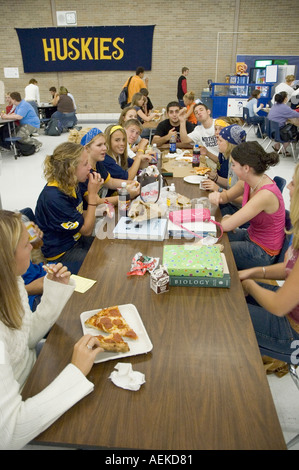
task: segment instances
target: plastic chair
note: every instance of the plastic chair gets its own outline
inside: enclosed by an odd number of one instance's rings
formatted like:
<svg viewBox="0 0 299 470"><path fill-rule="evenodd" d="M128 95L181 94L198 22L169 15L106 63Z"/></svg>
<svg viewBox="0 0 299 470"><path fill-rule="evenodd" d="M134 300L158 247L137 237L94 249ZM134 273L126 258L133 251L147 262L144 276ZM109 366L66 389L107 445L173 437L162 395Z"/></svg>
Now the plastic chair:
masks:
<svg viewBox="0 0 299 470"><path fill-rule="evenodd" d="M21 140L21 137L14 136L16 137L9 137L5 138L5 141L10 143L10 146L14 153L14 154L16 160L18 156L18 152L15 143Z"/></svg>
<svg viewBox="0 0 299 470"><path fill-rule="evenodd" d="M253 123L249 115L249 111L248 108L244 107L243 108L243 118L245 122L249 127L247 134L249 134L250 130L255 128L256 127L258 128L260 135L263 135L261 128L259 123Z"/></svg>
<svg viewBox="0 0 299 470"><path fill-rule="evenodd" d="M284 187L285 189L286 184L286 180L284 178L277 176L276 175L273 179L280 190L282 194Z"/></svg>
<svg viewBox="0 0 299 470"><path fill-rule="evenodd" d="M279 123L275 121L269 120L270 131L270 135L271 135L273 140L281 144L278 152L279 154L281 150L283 150L285 155L285 150L283 144L287 142L282 140L280 136L280 132ZM293 144L296 143L296 139L290 140L289 143L291 147L294 161L295 163L297 160L295 154L295 150Z"/></svg>

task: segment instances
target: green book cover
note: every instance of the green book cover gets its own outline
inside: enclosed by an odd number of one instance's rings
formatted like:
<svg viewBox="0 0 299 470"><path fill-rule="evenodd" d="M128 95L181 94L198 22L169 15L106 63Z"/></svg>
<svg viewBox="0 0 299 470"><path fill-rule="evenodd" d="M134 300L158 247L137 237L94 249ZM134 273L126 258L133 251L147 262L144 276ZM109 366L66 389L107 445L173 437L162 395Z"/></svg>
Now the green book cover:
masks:
<svg viewBox="0 0 299 470"><path fill-rule="evenodd" d="M221 252L221 256L223 260L223 277L203 276L179 276L169 275L169 286L186 287L216 287L229 288L230 286L231 280L226 260L225 255Z"/></svg>

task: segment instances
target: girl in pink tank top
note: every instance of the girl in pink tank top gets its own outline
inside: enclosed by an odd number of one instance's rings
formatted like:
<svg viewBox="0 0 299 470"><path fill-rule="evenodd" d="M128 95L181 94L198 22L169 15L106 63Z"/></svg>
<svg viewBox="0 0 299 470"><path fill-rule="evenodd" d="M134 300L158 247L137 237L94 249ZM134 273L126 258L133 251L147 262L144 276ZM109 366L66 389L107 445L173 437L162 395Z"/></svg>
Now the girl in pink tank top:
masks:
<svg viewBox="0 0 299 470"><path fill-rule="evenodd" d="M238 269L244 269L260 265L271 264L275 262L283 245L285 235L284 231L285 223L285 208L282 195L275 183L264 173L268 168L275 165L279 162L279 156L276 152L266 153L258 142L244 142L232 149L231 160L232 168L238 178L237 183L227 191L215 192L210 195L210 200L217 204L224 204L242 198L242 208L233 214L224 216L221 223L224 231L228 232L228 236L230 241L236 264ZM248 229L240 229L239 227L248 222L250 223ZM228 130L235 126L228 126ZM232 128L229 133L235 132Z"/></svg>
<svg viewBox="0 0 299 470"><path fill-rule="evenodd" d="M274 358L282 359L295 365L299 364L299 291L298 287L299 281L299 164L297 164L292 181L288 185L291 201L290 207L291 229L288 233L292 235L289 247L285 256L284 262L268 266L256 267L239 271L239 277L242 283L251 317L261 352ZM258 283L252 279L285 280L282 286Z"/></svg>

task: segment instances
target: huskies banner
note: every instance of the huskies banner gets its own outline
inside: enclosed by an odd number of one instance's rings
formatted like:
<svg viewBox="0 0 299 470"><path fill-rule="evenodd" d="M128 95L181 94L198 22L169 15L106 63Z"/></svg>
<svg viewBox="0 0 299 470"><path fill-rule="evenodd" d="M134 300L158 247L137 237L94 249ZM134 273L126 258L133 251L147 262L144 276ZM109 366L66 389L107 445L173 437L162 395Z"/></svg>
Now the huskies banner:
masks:
<svg viewBox="0 0 299 470"><path fill-rule="evenodd" d="M21 48L24 69L25 73L72 71L129 70L135 70L138 66L142 66L147 70L151 70L152 54L152 46L154 26L114 26L92 27L59 27L24 29L16 28Z"/></svg>

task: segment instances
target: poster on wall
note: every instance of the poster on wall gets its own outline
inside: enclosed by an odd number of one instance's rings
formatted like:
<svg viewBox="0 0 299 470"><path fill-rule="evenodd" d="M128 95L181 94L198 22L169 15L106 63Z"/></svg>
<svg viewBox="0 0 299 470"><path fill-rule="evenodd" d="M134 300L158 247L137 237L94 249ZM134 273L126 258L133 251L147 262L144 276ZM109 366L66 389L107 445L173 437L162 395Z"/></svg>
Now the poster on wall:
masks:
<svg viewBox="0 0 299 470"><path fill-rule="evenodd" d="M146 26L125 26L73 27L63 28L59 27L41 28L16 28L22 54L24 73L79 71L94 71L135 70L140 65L147 70L151 70L154 25Z"/></svg>

